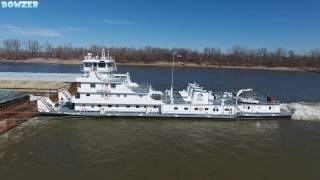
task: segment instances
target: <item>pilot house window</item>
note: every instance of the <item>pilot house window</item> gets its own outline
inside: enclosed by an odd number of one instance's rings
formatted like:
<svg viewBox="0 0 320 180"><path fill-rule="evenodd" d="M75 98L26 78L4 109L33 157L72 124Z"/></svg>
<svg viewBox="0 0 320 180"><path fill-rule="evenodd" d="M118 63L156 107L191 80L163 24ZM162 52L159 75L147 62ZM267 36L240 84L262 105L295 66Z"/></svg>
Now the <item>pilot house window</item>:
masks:
<svg viewBox="0 0 320 180"><path fill-rule="evenodd" d="M111 88L116 88L116 84L111 84Z"/></svg>
<svg viewBox="0 0 320 180"><path fill-rule="evenodd" d="M103 68L107 67L105 66L107 65L103 62L99 62L101 63L98 63L98 67Z"/></svg>

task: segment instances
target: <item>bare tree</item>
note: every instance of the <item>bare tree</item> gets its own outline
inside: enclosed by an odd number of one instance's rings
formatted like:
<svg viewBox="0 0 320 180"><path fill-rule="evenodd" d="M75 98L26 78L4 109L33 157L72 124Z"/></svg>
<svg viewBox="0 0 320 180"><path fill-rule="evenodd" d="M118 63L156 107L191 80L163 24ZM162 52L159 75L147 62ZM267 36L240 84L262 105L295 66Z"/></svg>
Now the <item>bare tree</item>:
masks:
<svg viewBox="0 0 320 180"><path fill-rule="evenodd" d="M32 57L36 57L38 52L40 51L41 47L39 42L34 40L28 40L27 43L27 49L28 53L30 53Z"/></svg>
<svg viewBox="0 0 320 180"><path fill-rule="evenodd" d="M8 53L18 53L21 47L21 42L19 40L13 39L6 39L8 40L3 40L3 44L5 47Z"/></svg>
<svg viewBox="0 0 320 180"><path fill-rule="evenodd" d="M265 48L251 49L246 48L236 45L228 51L223 51L218 48L207 47L202 50L197 50L185 48L163 48L147 46L143 48L123 47L109 47L112 56L116 57L118 62L137 62L144 63L167 62L171 62L172 52L179 52L183 57L176 60L182 63L196 63L200 65L208 64L215 65L244 66L264 66L271 67L275 66L294 67L320 67L320 49L315 49L306 54L297 54L293 51L288 51L282 48L271 51ZM71 43L55 46L48 42L41 44L39 41L31 40L25 42L21 46L21 41L14 39L3 40L3 48L0 48L0 56L9 59L29 58L36 57L46 58L75 59L82 59L87 52L91 52L95 56L100 55L102 46L96 45L92 45L89 47L74 47Z"/></svg>

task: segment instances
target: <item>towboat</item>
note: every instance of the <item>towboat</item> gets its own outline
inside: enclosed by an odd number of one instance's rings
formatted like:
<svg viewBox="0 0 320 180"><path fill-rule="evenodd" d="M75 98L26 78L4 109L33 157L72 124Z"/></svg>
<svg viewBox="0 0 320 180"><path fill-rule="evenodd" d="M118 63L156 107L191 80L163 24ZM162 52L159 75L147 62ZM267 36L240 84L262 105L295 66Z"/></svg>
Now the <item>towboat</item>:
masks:
<svg viewBox="0 0 320 180"><path fill-rule="evenodd" d="M87 54L84 59L81 68L82 75L74 80L78 83L77 92L73 95L66 90L59 92L58 96L59 102L52 102L49 97L44 97L37 100L39 114L53 116L79 116L102 117L153 117L176 118L199 118L216 119L257 118L290 118L291 114L280 109L281 103L270 97L260 98L250 95L254 91L251 89L241 89L235 92L219 92L208 90L196 83L188 83L186 89L178 91L173 91L173 69L172 76L171 88L163 92L154 89L150 84L133 82L129 73L121 74L117 73L117 67L114 58L110 56L108 51L107 56L103 48L101 57L93 57L91 53Z"/></svg>

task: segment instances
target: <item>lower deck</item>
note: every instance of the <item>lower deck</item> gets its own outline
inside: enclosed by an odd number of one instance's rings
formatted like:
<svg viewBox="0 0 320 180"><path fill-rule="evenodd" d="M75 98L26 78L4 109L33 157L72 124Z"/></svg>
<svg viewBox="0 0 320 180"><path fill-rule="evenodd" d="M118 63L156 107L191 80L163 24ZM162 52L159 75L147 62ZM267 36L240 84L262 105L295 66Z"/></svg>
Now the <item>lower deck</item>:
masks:
<svg viewBox="0 0 320 180"><path fill-rule="evenodd" d="M38 115L53 116L62 116L85 117L117 117L140 118L189 118L212 119L247 119L291 119L291 115L288 113L283 112L279 113L244 113L233 115L235 114L221 115L199 114L176 114L156 113L152 113L130 112L107 112L103 113L97 112L77 112L70 109L65 109L63 110L56 110L49 112L44 112L38 113Z"/></svg>

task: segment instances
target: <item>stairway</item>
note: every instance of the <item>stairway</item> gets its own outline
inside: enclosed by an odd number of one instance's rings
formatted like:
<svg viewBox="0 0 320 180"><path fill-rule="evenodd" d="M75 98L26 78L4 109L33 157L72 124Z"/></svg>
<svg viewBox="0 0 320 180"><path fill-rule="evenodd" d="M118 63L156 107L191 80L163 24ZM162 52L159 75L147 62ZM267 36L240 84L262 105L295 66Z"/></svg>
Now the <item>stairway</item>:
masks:
<svg viewBox="0 0 320 180"><path fill-rule="evenodd" d="M54 110L54 103L47 97L41 97L41 98L37 100L37 104L38 112L50 112Z"/></svg>

